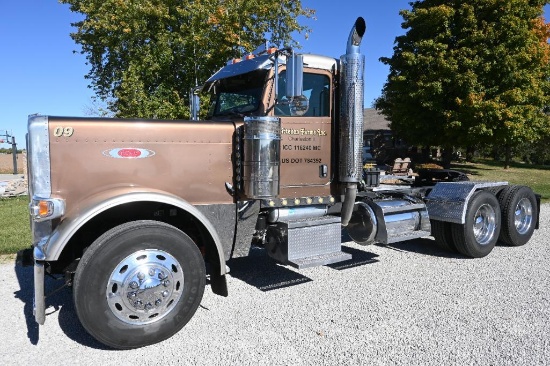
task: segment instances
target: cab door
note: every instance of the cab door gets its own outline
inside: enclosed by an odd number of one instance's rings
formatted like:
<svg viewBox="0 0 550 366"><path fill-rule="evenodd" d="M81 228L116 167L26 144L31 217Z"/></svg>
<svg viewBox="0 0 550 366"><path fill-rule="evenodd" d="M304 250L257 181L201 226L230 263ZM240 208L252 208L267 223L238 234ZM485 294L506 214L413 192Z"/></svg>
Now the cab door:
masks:
<svg viewBox="0 0 550 366"><path fill-rule="evenodd" d="M332 94L331 73L324 71L304 72L304 94L309 100L309 108L303 116L290 116L289 107L283 101L274 107L274 114L281 118L281 156L280 179L280 196L289 198L330 195L330 184L332 176L331 162L332 150ZM279 96L284 95L284 88L285 70L279 74Z"/></svg>

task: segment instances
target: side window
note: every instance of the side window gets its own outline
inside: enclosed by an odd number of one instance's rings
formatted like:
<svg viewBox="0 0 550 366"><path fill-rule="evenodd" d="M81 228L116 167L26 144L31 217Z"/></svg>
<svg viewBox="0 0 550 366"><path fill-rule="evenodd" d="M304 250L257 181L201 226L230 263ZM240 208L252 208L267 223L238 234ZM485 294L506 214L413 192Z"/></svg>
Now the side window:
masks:
<svg viewBox="0 0 550 366"><path fill-rule="evenodd" d="M330 116L330 80L328 76L319 74L308 73L304 73L303 78L303 84L304 94L309 100L309 108L304 116L308 117L319 116ZM286 89L285 76L286 78L286 71L282 71L279 75L279 89L278 91L279 99L284 102L279 104L275 107L275 116L290 116L288 105L284 105Z"/></svg>

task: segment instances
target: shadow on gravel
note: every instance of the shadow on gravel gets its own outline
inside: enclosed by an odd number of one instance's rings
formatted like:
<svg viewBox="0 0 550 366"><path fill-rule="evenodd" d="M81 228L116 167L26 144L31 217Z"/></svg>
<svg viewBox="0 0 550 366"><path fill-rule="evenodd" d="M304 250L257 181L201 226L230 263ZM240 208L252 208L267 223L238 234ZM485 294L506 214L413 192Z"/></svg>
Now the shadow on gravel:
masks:
<svg viewBox="0 0 550 366"><path fill-rule="evenodd" d="M260 248L253 248L247 257L232 259L228 262L231 276L259 289L264 292L298 285L312 281L309 277L307 277L293 268L278 264L275 260L268 256L264 249ZM342 251L353 255L351 260L327 265L327 267L337 270L343 270L364 265L379 262L375 259L378 255L342 245Z"/></svg>
<svg viewBox="0 0 550 366"><path fill-rule="evenodd" d="M31 344L37 345L39 338L39 325L35 322L33 314L33 291L34 287L33 278L33 267L23 267L15 264L14 268L19 284L19 290L13 293L15 297L23 302L24 306L23 310L27 327L27 336Z"/></svg>
<svg viewBox="0 0 550 366"><path fill-rule="evenodd" d="M68 337L77 342L88 347L99 349L110 349L98 342L87 333L80 323L75 312L72 297L72 291L68 288L63 288L56 292L63 284L64 280L57 280L50 277L46 276L45 280L46 306L46 322L53 321L50 315L59 312L58 319L61 328ZM27 328L27 336L31 344L37 345L40 338L40 328L34 319L33 310L34 285L33 272L33 267L23 267L15 264L14 268L19 284L20 289L14 293L15 297L24 303L24 312Z"/></svg>
<svg viewBox="0 0 550 366"><path fill-rule="evenodd" d="M250 254L246 257L231 259L228 263L231 277L236 278L265 292L269 291L293 286L312 281L311 279L290 269L276 263L272 258L268 256L264 249L258 248L252 248Z"/></svg>
<svg viewBox="0 0 550 366"><path fill-rule="evenodd" d="M456 252L452 252L437 245L435 240L427 238L420 238L391 244L373 244L379 247L400 251L417 253L436 257L465 259L467 258ZM376 258L376 255L351 248L342 247L342 250L352 254L355 257L370 255ZM341 237L343 243L345 242L354 241L343 228Z"/></svg>
<svg viewBox="0 0 550 366"><path fill-rule="evenodd" d="M352 259L345 261L337 263L327 265L327 267L337 270L344 270L365 265L380 262L375 258L379 256L376 254L353 248L342 245L342 252L348 253L352 255Z"/></svg>
<svg viewBox="0 0 550 366"><path fill-rule="evenodd" d="M99 342L89 335L83 327L78 319L74 306L74 303L72 299L72 289L65 289L58 294L63 298L63 305L59 312L58 319L60 327L67 336L74 341L80 344L94 349L105 350L115 350Z"/></svg>
<svg viewBox="0 0 550 366"><path fill-rule="evenodd" d="M382 244L376 244L377 246L399 251L409 252L432 256L434 257L449 258L463 259L467 258L458 253L449 251L442 248L437 245L434 240L426 238L420 238L386 245Z"/></svg>

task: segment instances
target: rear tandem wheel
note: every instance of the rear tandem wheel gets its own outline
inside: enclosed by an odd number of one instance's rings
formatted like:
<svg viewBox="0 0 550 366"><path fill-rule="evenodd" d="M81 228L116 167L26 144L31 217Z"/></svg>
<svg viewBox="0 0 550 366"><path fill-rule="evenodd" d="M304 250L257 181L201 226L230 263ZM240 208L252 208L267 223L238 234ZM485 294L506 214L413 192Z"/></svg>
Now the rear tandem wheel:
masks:
<svg viewBox="0 0 550 366"><path fill-rule="evenodd" d="M465 223L452 225L452 240L458 251L464 255L476 258L480 258L489 254L493 249L498 239L501 226L501 212L498 200L493 194L488 191L479 191L474 193L467 206L466 211Z"/></svg>
<svg viewBox="0 0 550 366"><path fill-rule="evenodd" d="M457 252L458 251L454 243L452 235L452 226L457 224L436 220L431 220L431 227L432 235L435 240L437 245L443 249L453 252Z"/></svg>
<svg viewBox="0 0 550 366"><path fill-rule="evenodd" d="M536 224L538 220L538 211L536 198L534 193L529 187L516 185L511 185L502 190L499 195L499 201L502 212L502 225L499 240L511 246L520 246L526 244L531 237L535 229Z"/></svg>

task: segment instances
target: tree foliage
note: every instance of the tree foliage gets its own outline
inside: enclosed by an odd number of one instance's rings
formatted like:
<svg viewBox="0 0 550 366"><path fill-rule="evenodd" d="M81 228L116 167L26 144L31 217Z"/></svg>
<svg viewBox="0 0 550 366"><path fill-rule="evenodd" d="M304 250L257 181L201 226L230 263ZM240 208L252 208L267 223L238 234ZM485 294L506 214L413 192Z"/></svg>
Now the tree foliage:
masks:
<svg viewBox="0 0 550 366"><path fill-rule="evenodd" d="M293 32L308 34L310 29L299 24L297 19L301 16L313 17L315 11L302 7L300 0L259 1L254 0L58 0L62 3L70 5L71 11L83 14L84 19L73 24L77 30L70 35L81 48L81 53L85 55L91 71L85 76L91 80L91 87L102 102L118 117L130 117L181 118L189 115L187 98L190 88L204 81L228 60L251 51L264 42L266 34L271 35L271 41L278 45L297 45L292 36Z"/></svg>
<svg viewBox="0 0 550 366"><path fill-rule="evenodd" d="M548 1L534 0L473 0L469 1L426 0L411 2L411 10L401 10L403 28L408 30L405 35L396 38L393 57L380 59L391 68L382 96L374 103L391 122L392 130L410 143L428 146L459 147L468 148L483 144L496 144L513 147L525 142L532 142L550 134L549 118L543 111L549 104L550 85L549 78L550 48L547 42L550 35L550 29L542 17L543 7Z"/></svg>

